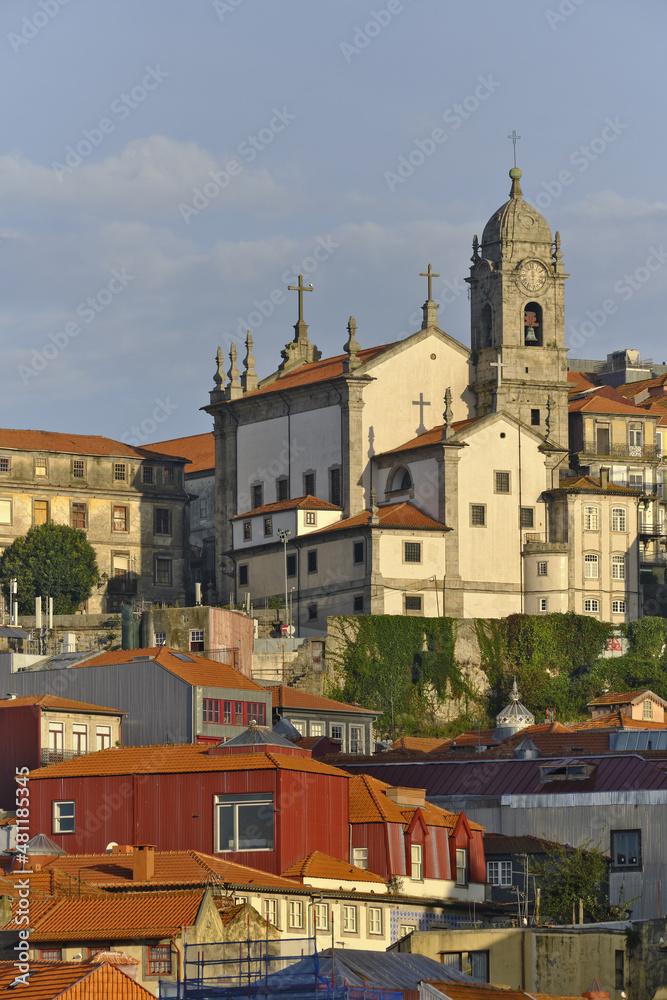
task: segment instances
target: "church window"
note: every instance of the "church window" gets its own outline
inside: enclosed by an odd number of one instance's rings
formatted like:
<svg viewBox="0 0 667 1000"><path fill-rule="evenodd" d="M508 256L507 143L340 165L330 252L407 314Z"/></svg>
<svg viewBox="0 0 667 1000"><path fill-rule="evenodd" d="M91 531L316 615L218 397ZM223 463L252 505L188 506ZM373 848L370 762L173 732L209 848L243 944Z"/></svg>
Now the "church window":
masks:
<svg viewBox="0 0 667 1000"><path fill-rule="evenodd" d="M486 526L486 505L480 504L470 504L470 517L472 526Z"/></svg>
<svg viewBox="0 0 667 1000"><path fill-rule="evenodd" d="M511 492L510 487L510 472L500 472L496 471L494 475L495 477L495 493L504 493L508 494Z"/></svg>
<svg viewBox="0 0 667 1000"><path fill-rule="evenodd" d="M598 508L594 506L586 506L584 509L584 529L586 530L597 531L599 522L598 513Z"/></svg>
<svg viewBox="0 0 667 1000"><path fill-rule="evenodd" d="M316 573L318 569L318 552L315 548L314 550L308 550L307 555L307 561L308 573Z"/></svg>
<svg viewBox="0 0 667 1000"><path fill-rule="evenodd" d="M547 561L539 561L537 565L537 576L547 576L547 568L548 566Z"/></svg>
<svg viewBox="0 0 667 1000"><path fill-rule="evenodd" d="M35 459L35 476L47 476L48 472L48 465L47 458L39 457Z"/></svg>
<svg viewBox="0 0 667 1000"><path fill-rule="evenodd" d="M520 524L521 528L533 528L534 524L534 509L531 507L520 507Z"/></svg>
<svg viewBox="0 0 667 1000"><path fill-rule="evenodd" d="M263 522L264 526L264 536L268 537L272 536L273 532L272 523L272 517L265 517Z"/></svg>
<svg viewBox="0 0 667 1000"><path fill-rule="evenodd" d="M621 613L625 614L626 610L626 603L623 599L618 601L612 601L612 613Z"/></svg>
<svg viewBox="0 0 667 1000"><path fill-rule="evenodd" d="M123 481L123 482L127 480L127 467L125 463L114 463L113 470L114 468L114 480L117 481Z"/></svg>
<svg viewBox="0 0 667 1000"><path fill-rule="evenodd" d="M71 527L78 529L85 530L87 526L87 504L85 503L72 503L71 514Z"/></svg>
<svg viewBox="0 0 667 1000"><path fill-rule="evenodd" d="M252 507L253 510L263 505L263 484L256 484L251 487Z"/></svg>
<svg viewBox="0 0 667 1000"><path fill-rule="evenodd" d="M145 484L154 484L154 467L150 465L142 465L142 482Z"/></svg>
<svg viewBox="0 0 667 1000"><path fill-rule="evenodd" d="M303 477L303 487L304 495L315 496L316 480L315 472L306 472Z"/></svg>
<svg viewBox="0 0 667 1000"><path fill-rule="evenodd" d="M537 302L530 302L525 306L523 315L524 335L524 344L527 346L542 346L543 339L542 322L542 308Z"/></svg>
<svg viewBox="0 0 667 1000"><path fill-rule="evenodd" d="M0 473L8 473L10 470L10 459L6 457L0 457Z"/></svg>
<svg viewBox="0 0 667 1000"><path fill-rule="evenodd" d="M584 602L584 612L599 612L599 601L596 599L586 599Z"/></svg>
<svg viewBox="0 0 667 1000"><path fill-rule="evenodd" d="M404 562L419 563L421 562L421 542L404 542Z"/></svg>
<svg viewBox="0 0 667 1000"><path fill-rule="evenodd" d="M354 555L354 564L360 564L364 562L364 545L363 541L359 541L354 543L353 551Z"/></svg>
<svg viewBox="0 0 667 1000"><path fill-rule="evenodd" d="M363 595L355 595L354 600L353 609L355 613L363 612L364 608L364 599Z"/></svg>
<svg viewBox="0 0 667 1000"><path fill-rule="evenodd" d="M597 554L588 553L584 555L585 578L590 579L597 579L599 576L599 558Z"/></svg>
<svg viewBox="0 0 667 1000"><path fill-rule="evenodd" d="M609 424L605 424L597 423L595 427L596 435L596 453L599 455L610 455L610 429Z"/></svg>
<svg viewBox="0 0 667 1000"><path fill-rule="evenodd" d="M340 467L334 467L329 470L330 492L329 498L331 503L337 506L341 506L341 472Z"/></svg>
<svg viewBox="0 0 667 1000"><path fill-rule="evenodd" d="M624 580L626 577L626 560L624 555L612 555L612 579Z"/></svg>
<svg viewBox="0 0 667 1000"><path fill-rule="evenodd" d="M252 521L243 521L243 539L244 541L252 539Z"/></svg>
<svg viewBox="0 0 667 1000"><path fill-rule="evenodd" d="M289 499L289 486L287 477L281 477L276 480L276 498L277 502L283 502Z"/></svg>
<svg viewBox="0 0 667 1000"><path fill-rule="evenodd" d="M405 609L406 613L414 612L421 613L422 609L422 597L419 595L405 595Z"/></svg>
<svg viewBox="0 0 667 1000"><path fill-rule="evenodd" d="M539 408L531 408L531 426L539 426L541 421L540 411Z"/></svg>
<svg viewBox="0 0 667 1000"><path fill-rule="evenodd" d="M612 531L617 531L624 532L627 530L626 526L627 522L626 515L626 509L622 507L617 507L612 509Z"/></svg>
<svg viewBox="0 0 667 1000"><path fill-rule="evenodd" d="M493 316L491 307L487 302L482 309L482 347L488 347L492 346L493 340Z"/></svg>
<svg viewBox="0 0 667 1000"><path fill-rule="evenodd" d="M249 573L249 569L248 564L239 565L239 586L244 587L248 586Z"/></svg>
<svg viewBox="0 0 667 1000"><path fill-rule="evenodd" d="M411 489L413 484L410 472L404 467L400 467L392 474L390 483L389 492L396 492L405 491Z"/></svg>
<svg viewBox="0 0 667 1000"><path fill-rule="evenodd" d="M297 573L297 569L296 554L288 554L286 562L287 570L287 577L296 577Z"/></svg>
<svg viewBox="0 0 667 1000"><path fill-rule="evenodd" d="M49 506L48 501L35 500L33 506L33 524L36 526L46 524L49 518Z"/></svg>

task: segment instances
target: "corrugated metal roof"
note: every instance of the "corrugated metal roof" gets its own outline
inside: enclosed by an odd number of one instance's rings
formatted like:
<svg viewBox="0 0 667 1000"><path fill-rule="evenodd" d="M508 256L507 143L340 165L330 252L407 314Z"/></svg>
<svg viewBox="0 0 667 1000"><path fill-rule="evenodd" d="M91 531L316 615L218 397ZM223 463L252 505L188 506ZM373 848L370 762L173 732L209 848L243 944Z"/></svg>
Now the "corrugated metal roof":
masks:
<svg viewBox="0 0 667 1000"><path fill-rule="evenodd" d="M225 748L239 746L260 745L284 747L294 748L294 743L283 737L270 728L257 725L251 725L241 733L229 740L224 744Z"/></svg>

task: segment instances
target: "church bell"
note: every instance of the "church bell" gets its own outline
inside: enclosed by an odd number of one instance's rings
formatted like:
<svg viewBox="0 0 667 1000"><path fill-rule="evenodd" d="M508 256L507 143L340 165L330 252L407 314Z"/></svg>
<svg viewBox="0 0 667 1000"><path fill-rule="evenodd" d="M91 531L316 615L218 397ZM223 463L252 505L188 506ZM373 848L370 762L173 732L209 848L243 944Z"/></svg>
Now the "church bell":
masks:
<svg viewBox="0 0 667 1000"><path fill-rule="evenodd" d="M525 339L525 344L534 344L538 342L534 327L530 326L526 328Z"/></svg>

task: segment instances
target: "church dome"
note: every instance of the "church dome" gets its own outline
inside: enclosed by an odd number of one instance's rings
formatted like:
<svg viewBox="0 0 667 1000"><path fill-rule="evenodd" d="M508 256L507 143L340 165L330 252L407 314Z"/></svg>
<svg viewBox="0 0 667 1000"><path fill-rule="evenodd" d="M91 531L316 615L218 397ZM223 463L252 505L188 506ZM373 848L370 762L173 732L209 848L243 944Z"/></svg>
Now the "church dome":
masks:
<svg viewBox="0 0 667 1000"><path fill-rule="evenodd" d="M513 685L510 703L496 716L496 729L493 734L494 739L504 739L534 724L535 720L533 714L520 702L520 696L515 679Z"/></svg>
<svg viewBox="0 0 667 1000"><path fill-rule="evenodd" d="M487 258L495 255L489 252L494 244L500 244L501 240L511 243L542 243L551 245L553 241L549 225L541 214L524 200L519 182L522 175L520 168L513 167L509 173L512 183L509 200L494 213L485 226L482 238L482 255Z"/></svg>

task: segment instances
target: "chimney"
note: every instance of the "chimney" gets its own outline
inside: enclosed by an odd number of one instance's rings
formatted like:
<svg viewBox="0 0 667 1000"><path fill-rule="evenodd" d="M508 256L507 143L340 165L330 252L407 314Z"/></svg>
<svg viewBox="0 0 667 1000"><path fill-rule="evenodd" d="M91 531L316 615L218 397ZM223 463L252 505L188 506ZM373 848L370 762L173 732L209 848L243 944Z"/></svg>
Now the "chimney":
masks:
<svg viewBox="0 0 667 1000"><path fill-rule="evenodd" d="M133 873L133 881L138 882L144 882L148 881L153 877L154 871L154 863L155 845L135 845L133 848L132 863Z"/></svg>
<svg viewBox="0 0 667 1000"><path fill-rule="evenodd" d="M607 489L609 482L609 468L600 468L600 484L602 489Z"/></svg>
<svg viewBox="0 0 667 1000"><path fill-rule="evenodd" d="M582 994L582 997L586 998L586 1000L609 1000L610 995L608 991L604 990L598 979L595 977L592 983L588 990Z"/></svg>
<svg viewBox="0 0 667 1000"><path fill-rule="evenodd" d="M133 853L133 847L130 845L124 845L114 844L110 845L112 854L129 854Z"/></svg>

